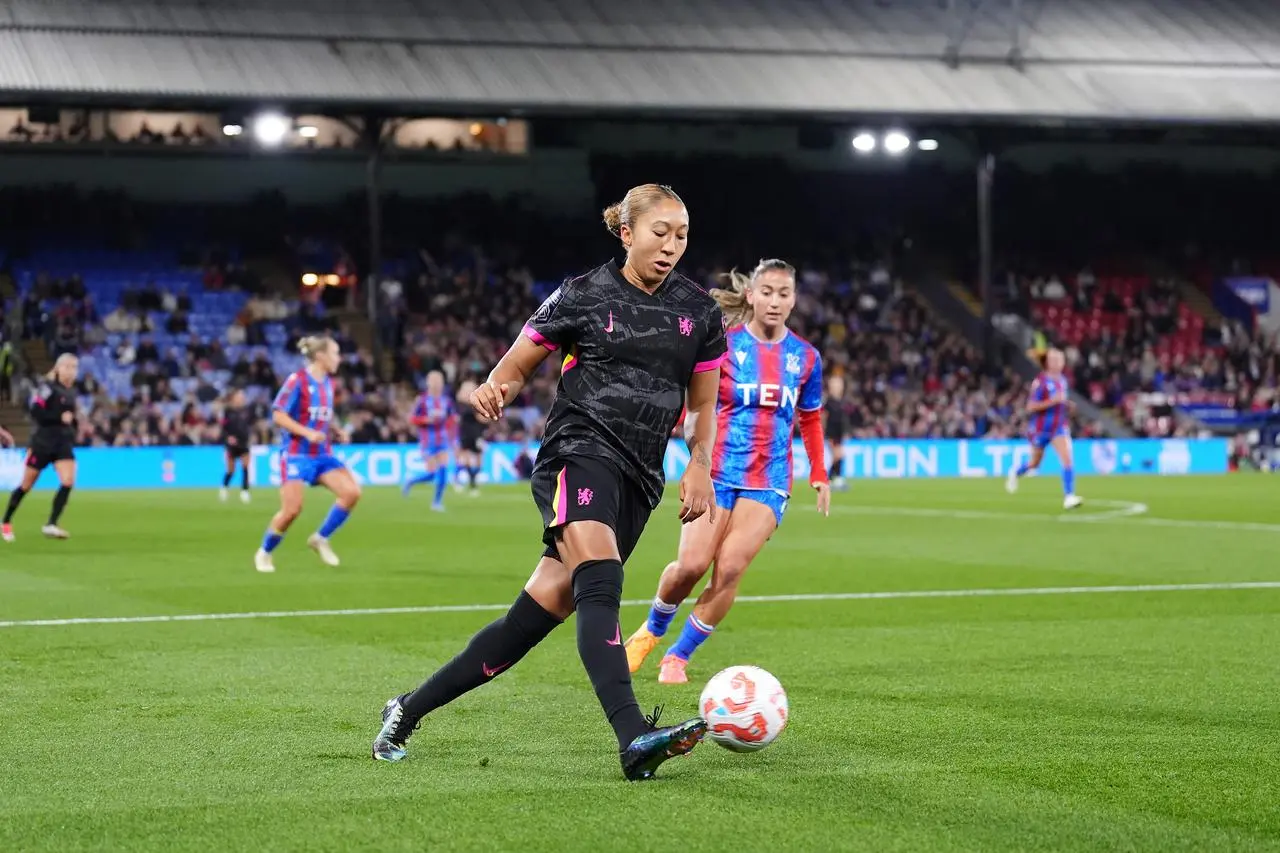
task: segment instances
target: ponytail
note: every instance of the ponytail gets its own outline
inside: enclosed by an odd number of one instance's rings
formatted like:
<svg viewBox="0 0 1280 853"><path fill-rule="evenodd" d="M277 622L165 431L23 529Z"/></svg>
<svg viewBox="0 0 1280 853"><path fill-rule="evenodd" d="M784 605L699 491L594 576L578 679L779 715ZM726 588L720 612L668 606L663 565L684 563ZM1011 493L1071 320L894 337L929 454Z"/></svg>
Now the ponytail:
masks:
<svg viewBox="0 0 1280 853"><path fill-rule="evenodd" d="M762 259L749 276L739 273L735 268L724 276L729 283L729 287L712 289L710 294L720 307L725 318L725 327L732 327L750 322L753 317L753 311L748 299L748 292L760 276L771 271L780 271L788 275L794 283L796 279L796 269L787 262L777 259Z"/></svg>
<svg viewBox="0 0 1280 853"><path fill-rule="evenodd" d="M300 340L297 346L299 352L310 362L314 361L317 355L321 352L325 350L334 343L333 339L326 335L316 335L304 337Z"/></svg>
<svg viewBox="0 0 1280 853"><path fill-rule="evenodd" d="M749 322L753 315L746 293L752 283L750 278L734 269L723 276L729 283L727 288L714 288L709 293L718 304L723 312L726 327L734 327Z"/></svg>

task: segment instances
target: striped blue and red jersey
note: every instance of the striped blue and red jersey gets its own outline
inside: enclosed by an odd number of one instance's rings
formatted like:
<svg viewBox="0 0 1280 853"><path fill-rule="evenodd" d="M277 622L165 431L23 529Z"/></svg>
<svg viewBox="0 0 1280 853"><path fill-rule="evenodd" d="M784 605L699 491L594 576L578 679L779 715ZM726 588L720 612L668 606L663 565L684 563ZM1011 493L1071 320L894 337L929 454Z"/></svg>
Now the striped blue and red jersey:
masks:
<svg viewBox="0 0 1280 853"><path fill-rule="evenodd" d="M412 413L411 422L419 428L420 443L423 447L446 448L450 442L450 427L454 412L453 400L447 395L434 395L423 393L419 398Z"/></svg>
<svg viewBox="0 0 1280 853"><path fill-rule="evenodd" d="M1027 433L1032 436L1055 436L1069 428L1069 414L1066 402L1050 406L1042 411L1031 414ZM1069 385L1066 376L1041 373L1033 383L1031 390L1031 402L1041 403L1069 393Z"/></svg>
<svg viewBox="0 0 1280 853"><path fill-rule="evenodd" d="M304 368L289 376L278 393L273 404L273 410L283 411L303 426L323 433L326 437L323 442L312 442L283 430L281 432L281 448L288 454L306 456L330 455L333 449L328 437L334 415L334 388L331 377L316 379Z"/></svg>
<svg viewBox="0 0 1280 853"><path fill-rule="evenodd" d="M722 365L717 410L717 439L712 461L712 480L724 485L747 489L765 489L789 495L792 484L793 460L792 447L798 412L818 412L823 404L822 362L816 348L789 331L781 341L770 343L759 340L742 325L727 331L727 356Z"/></svg>

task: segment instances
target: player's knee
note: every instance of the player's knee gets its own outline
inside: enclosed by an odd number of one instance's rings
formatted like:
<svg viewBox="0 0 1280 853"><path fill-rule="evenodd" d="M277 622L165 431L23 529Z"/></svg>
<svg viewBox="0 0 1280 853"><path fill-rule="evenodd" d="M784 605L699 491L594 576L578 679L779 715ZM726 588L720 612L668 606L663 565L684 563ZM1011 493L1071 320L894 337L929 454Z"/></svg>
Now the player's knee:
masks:
<svg viewBox="0 0 1280 853"><path fill-rule="evenodd" d="M717 559L714 583L717 588L736 588L745 573L750 562L750 556L740 552L731 552L722 555Z"/></svg>
<svg viewBox="0 0 1280 853"><path fill-rule="evenodd" d="M682 555L678 560L669 564L666 571L670 573L679 584L695 584L706 574L711 560L703 559L701 555Z"/></svg>
<svg viewBox="0 0 1280 853"><path fill-rule="evenodd" d="M345 509L349 510L354 508L360 500L362 493L360 487L353 483L343 489L339 495L338 501Z"/></svg>

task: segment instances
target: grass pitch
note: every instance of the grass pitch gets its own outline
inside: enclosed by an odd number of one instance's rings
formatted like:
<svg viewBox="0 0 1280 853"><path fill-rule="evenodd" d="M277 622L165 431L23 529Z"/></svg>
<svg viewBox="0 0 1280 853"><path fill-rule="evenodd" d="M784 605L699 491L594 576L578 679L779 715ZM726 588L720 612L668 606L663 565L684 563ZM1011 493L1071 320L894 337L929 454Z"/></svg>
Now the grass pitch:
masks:
<svg viewBox="0 0 1280 853"><path fill-rule="evenodd" d="M790 692L792 724L779 742L759 755L734 755L708 742L645 785L622 782L611 737L578 660L570 623L515 669L426 720L399 766L374 763L368 750L385 698L414 686L498 612L482 610L75 624L66 619L510 604L539 554L537 513L524 489L495 489L476 500L450 493L447 515L428 512L429 494L372 490L335 543L344 565L325 569L303 544L329 503L319 490L278 554L275 576L255 574L251 557L276 498L262 489L251 506L217 504L215 492L76 493L64 521L75 537L64 544L38 538L50 494L29 497L17 520L18 541L0 550L0 850L656 850L1280 850L1280 588L1199 589L1198 585L1280 582L1280 499L1269 477L1085 479L1080 491L1095 501L1064 521L1056 482L1032 479L1012 498L994 481L859 482L824 520L811 509L806 487L743 585L746 596L810 598L742 602L691 663L692 684L676 690L656 684L657 655L636 680L642 705L665 704L670 718L693 714L703 680L724 666L751 662L774 672ZM626 598L647 600L678 539L674 500L660 508L627 570ZM849 593L930 593L986 590L985 594L824 598ZM1089 592L1089 588L1150 585L1192 588ZM624 607L624 633L640 623L643 607Z"/></svg>

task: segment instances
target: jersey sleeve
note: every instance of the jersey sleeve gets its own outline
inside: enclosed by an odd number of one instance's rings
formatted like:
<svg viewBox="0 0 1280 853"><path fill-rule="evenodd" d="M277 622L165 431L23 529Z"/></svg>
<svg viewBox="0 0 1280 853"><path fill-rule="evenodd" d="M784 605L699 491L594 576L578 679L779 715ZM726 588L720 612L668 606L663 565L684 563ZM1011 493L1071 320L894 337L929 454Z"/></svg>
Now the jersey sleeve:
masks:
<svg viewBox="0 0 1280 853"><path fill-rule="evenodd" d="M279 391L272 405L273 411L282 411L297 419L301 393L300 383L296 373L289 377Z"/></svg>
<svg viewBox="0 0 1280 853"><path fill-rule="evenodd" d="M813 362L808 375L800 388L798 407L800 411L816 411L821 410L823 403L823 374L821 357L815 349L813 353Z"/></svg>
<svg viewBox="0 0 1280 853"><path fill-rule="evenodd" d="M53 388L46 383L42 383L36 388L31 397L29 410L32 418L40 426L52 426L61 423L61 414L57 411L58 407Z"/></svg>
<svg viewBox="0 0 1280 853"><path fill-rule="evenodd" d="M522 334L537 344L549 350L563 349L572 345L576 340L581 320L575 296L576 289L573 282L566 282L548 297L523 326Z"/></svg>
<svg viewBox="0 0 1280 853"><path fill-rule="evenodd" d="M727 355L727 346L725 324L725 318L719 307L713 305L707 321L707 331L699 347L694 368L694 373L703 372L719 368Z"/></svg>

